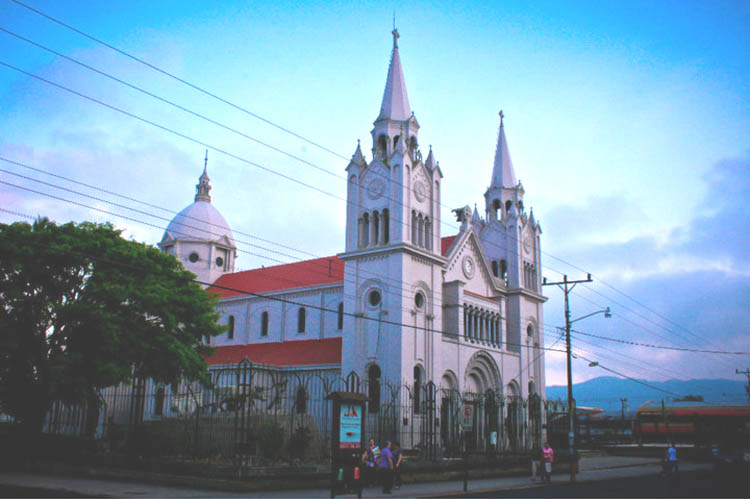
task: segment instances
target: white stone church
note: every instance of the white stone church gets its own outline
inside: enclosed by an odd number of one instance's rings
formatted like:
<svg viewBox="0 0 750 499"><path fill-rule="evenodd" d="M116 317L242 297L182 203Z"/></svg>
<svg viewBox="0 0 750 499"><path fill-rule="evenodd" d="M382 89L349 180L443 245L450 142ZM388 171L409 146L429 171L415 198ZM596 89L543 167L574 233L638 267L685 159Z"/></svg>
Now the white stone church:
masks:
<svg viewBox="0 0 750 499"><path fill-rule="evenodd" d="M457 234L442 234L441 212L443 173L431 149L423 160L418 137L420 126L409 102L397 41L399 35L394 29L394 43L382 102L373 126L371 156L368 160L358 144L346 170L348 178L346 231L342 252L333 256L235 273L237 248L230 226L211 202L209 178L204 167L194 202L176 216L165 232L159 247L175 256L204 283L221 295L220 309L229 332L210 341L218 349L208 362L214 367L231 365L245 358L254 363L291 369L320 369L338 372L342 377L354 371L363 380L390 380L404 384L432 382L444 389L482 394L489 390L510 397L544 396L543 316L541 287L540 226L523 202L524 191L512 164L501 115L494 164L488 166L484 213L464 207L454 211L461 226Z"/></svg>

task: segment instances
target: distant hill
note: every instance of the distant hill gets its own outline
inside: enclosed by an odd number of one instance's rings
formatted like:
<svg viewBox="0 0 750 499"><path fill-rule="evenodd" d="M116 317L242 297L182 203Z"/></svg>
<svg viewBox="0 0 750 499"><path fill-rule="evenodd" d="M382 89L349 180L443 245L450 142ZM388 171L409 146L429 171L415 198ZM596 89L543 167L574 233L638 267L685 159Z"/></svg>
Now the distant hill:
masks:
<svg viewBox="0 0 750 499"><path fill-rule="evenodd" d="M628 379L613 377L599 377L574 385L573 392L578 406L587 407L597 407L609 412L620 411L621 407L620 397L627 398L627 404L631 411L635 411L641 404L651 401L656 404L660 404L663 398L667 404L673 401L674 396L633 381ZM724 379L692 379L688 380L670 380L662 382L643 380L647 384L682 396L691 395L699 395L703 397L706 403L718 405L742 405L747 404L747 396L744 381ZM567 400L567 386L546 386L546 395L548 400Z"/></svg>

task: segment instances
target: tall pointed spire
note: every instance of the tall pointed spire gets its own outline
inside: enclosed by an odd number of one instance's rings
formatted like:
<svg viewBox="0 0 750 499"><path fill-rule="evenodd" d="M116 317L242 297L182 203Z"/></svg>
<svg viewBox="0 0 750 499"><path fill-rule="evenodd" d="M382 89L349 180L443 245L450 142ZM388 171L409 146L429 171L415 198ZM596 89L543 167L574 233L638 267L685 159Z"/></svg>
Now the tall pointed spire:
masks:
<svg viewBox="0 0 750 499"><path fill-rule="evenodd" d="M392 32L393 36L393 49L384 93L380 113L377 119L386 119L398 121L403 121L408 120L411 115L411 111L409 103L399 54L397 41L399 37L398 30L394 28Z"/></svg>
<svg viewBox="0 0 750 499"><path fill-rule="evenodd" d="M209 176L207 174L207 162L208 150L206 150L204 161L204 169L202 174L199 179L199 184L196 185L197 193L196 191L195 201L205 201L210 202L211 198L209 193L211 189Z"/></svg>
<svg viewBox="0 0 750 499"><path fill-rule="evenodd" d="M504 131L504 126L503 122L504 114L502 109L499 114L500 118L500 124L491 183L490 185L509 188L517 186L517 182L507 143Z"/></svg>

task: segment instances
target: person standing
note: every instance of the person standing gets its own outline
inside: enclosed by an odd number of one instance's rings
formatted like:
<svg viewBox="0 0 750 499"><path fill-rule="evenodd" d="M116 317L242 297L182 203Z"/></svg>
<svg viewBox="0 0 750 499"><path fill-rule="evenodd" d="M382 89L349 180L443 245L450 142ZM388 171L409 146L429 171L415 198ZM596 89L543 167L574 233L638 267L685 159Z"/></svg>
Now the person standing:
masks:
<svg viewBox="0 0 750 499"><path fill-rule="evenodd" d="M375 443L373 439L370 439L367 447L362 456L362 463L364 466L365 483L368 487L374 485L376 480L378 459L379 459L381 452L380 448Z"/></svg>
<svg viewBox="0 0 750 499"><path fill-rule="evenodd" d="M667 462L670 474L676 473L678 470L678 461L677 452L674 443L670 443L670 445L667 451Z"/></svg>
<svg viewBox="0 0 750 499"><path fill-rule="evenodd" d="M544 464L543 477L543 481L550 483L551 481L551 477L552 465L554 461L554 452L547 441L545 443L542 451Z"/></svg>
<svg viewBox="0 0 750 499"><path fill-rule="evenodd" d="M391 442L387 441L381 451L380 464L380 470L382 481L383 493L390 494L393 486L393 475L394 465L393 454L391 448Z"/></svg>
<svg viewBox="0 0 750 499"><path fill-rule="evenodd" d="M403 458L403 452L398 441L394 441L392 451L393 457L394 471L393 469L394 488L400 489L402 483L400 470Z"/></svg>

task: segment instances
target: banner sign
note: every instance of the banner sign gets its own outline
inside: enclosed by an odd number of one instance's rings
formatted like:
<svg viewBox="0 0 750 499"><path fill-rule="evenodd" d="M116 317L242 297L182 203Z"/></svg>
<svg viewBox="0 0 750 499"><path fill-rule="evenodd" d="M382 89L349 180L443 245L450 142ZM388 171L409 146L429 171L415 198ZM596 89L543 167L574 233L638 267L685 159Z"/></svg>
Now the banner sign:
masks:
<svg viewBox="0 0 750 499"><path fill-rule="evenodd" d="M362 409L362 405L357 403L342 403L340 407L340 418L339 422L340 428L339 447L342 449L356 449L361 447L361 430L362 418L361 413Z"/></svg>
<svg viewBox="0 0 750 499"><path fill-rule="evenodd" d="M461 409L460 418L460 424L464 431L473 431L474 410L474 406L469 404L465 404Z"/></svg>

